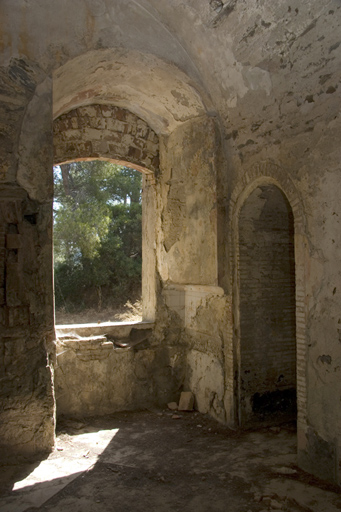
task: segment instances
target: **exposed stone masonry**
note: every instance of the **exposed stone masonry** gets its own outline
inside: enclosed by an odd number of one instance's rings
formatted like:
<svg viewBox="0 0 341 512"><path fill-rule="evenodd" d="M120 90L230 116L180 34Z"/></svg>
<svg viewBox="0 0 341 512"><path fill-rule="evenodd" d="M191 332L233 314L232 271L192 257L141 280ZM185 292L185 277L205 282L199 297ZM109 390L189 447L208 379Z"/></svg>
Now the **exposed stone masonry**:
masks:
<svg viewBox="0 0 341 512"><path fill-rule="evenodd" d="M93 159L98 158L114 160L124 163L130 163L137 168L141 168L145 171L156 172L159 166L158 149L158 137L145 121L125 109L109 105L99 105L95 104L77 108L57 118L54 122L54 141L55 153L54 164L80 159Z"/></svg>
<svg viewBox="0 0 341 512"><path fill-rule="evenodd" d="M54 426L52 382L52 375L49 358L54 359L53 336L53 325L49 331L40 326L46 324L46 317L53 305L46 303L46 296L43 292L48 284L46 269L40 266L42 258L41 244L45 235L42 230L41 225L43 206L34 201L30 201L25 191L19 187L3 186L0 189L0 350L0 400L5 406L0 412L0 423L6 427L1 430L0 452L7 454L6 443L20 427L24 429L24 435L17 438L15 450L27 455L33 454L37 451L49 451L54 435ZM34 431L40 431L40 436L34 439ZM36 293L34 285L38 286L42 293Z"/></svg>

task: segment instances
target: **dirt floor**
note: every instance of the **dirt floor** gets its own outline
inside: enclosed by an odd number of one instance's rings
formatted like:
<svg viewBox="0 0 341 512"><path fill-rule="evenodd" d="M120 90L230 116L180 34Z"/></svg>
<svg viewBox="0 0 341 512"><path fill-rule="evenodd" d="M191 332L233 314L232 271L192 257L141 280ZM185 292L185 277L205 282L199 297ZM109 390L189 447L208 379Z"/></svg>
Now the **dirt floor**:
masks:
<svg viewBox="0 0 341 512"><path fill-rule="evenodd" d="M341 510L341 496L337 488L319 482L296 467L296 438L295 425L291 424L255 431L235 432L196 412L179 413L166 410L120 413L106 417L83 420L65 420L59 424L56 448L49 458L39 464L3 467L0 473L2 494L0 505L0 512L31 512L35 511L66 512L169 512L173 511L198 512L257 512L275 510L295 512L337 512Z"/></svg>

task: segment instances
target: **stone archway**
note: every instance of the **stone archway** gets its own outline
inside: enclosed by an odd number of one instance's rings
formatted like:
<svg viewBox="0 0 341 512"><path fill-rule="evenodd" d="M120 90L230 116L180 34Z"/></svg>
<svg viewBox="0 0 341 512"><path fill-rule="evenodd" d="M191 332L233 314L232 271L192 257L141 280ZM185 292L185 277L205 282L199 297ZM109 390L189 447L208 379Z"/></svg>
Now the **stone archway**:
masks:
<svg viewBox="0 0 341 512"><path fill-rule="evenodd" d="M115 163L131 166L143 173L142 206L143 210L142 243L143 261L142 278L143 320L154 320L156 299L155 294L155 253L154 249L155 241L155 175L158 171L159 159L159 138L147 123L134 114L125 109L110 105L92 104L72 110L58 117L54 122L54 163L58 164L70 161L100 159L109 160Z"/></svg>

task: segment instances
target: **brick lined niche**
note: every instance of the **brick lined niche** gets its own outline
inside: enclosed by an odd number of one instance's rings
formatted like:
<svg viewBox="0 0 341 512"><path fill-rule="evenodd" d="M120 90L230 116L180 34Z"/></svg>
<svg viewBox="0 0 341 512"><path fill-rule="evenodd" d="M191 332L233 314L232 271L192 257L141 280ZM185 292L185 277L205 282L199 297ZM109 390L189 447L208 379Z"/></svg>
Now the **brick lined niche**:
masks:
<svg viewBox="0 0 341 512"><path fill-rule="evenodd" d="M71 161L101 158L115 161L124 165L129 165L145 173L156 173L159 165L159 142L157 134L149 127L147 123L129 111L122 108L110 105L100 105L96 104L80 107L58 117L54 122L54 163L59 164Z"/></svg>
<svg viewBox="0 0 341 512"><path fill-rule="evenodd" d="M246 200L241 209L239 220L239 268L240 290L240 383L239 412L241 425L246 425L261 422L275 422L296 418L296 339L295 316L295 265L294 242L294 223L292 210L286 198L280 189L274 185L264 185L256 188Z"/></svg>

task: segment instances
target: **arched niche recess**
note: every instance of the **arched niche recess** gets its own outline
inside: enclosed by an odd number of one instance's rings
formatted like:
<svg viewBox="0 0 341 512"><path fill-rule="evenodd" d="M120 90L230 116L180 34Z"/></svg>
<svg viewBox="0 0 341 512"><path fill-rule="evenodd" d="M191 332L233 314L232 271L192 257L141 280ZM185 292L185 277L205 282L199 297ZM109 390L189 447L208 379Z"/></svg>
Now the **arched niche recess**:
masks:
<svg viewBox="0 0 341 512"><path fill-rule="evenodd" d="M272 424L296 418L296 327L294 223L293 212L287 199L281 190L273 184L264 184L256 187L245 200L240 210L238 232L239 325L240 329L238 411L239 421L242 426L257 424Z"/></svg>

